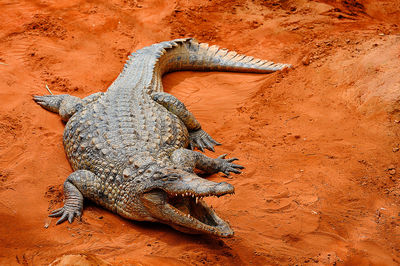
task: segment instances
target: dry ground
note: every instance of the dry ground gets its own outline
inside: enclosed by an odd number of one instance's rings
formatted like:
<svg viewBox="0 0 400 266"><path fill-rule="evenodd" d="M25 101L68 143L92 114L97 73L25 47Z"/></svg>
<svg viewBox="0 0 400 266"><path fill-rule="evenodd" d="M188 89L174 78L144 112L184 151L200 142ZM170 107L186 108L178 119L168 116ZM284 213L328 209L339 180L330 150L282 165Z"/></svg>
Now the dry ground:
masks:
<svg viewBox="0 0 400 266"><path fill-rule="evenodd" d="M229 265L400 265L400 150L400 3L395 0L373 1L341 1L275 0L269 1L179 0L175 1L137 0L86 1L72 0L0 0L0 265L34 265L72 263L153 265L200 264ZM82 97L98 91L105 91L121 70L129 53L150 44L184 36L193 36L203 42L214 44L254 56L295 65L293 70L268 75L182 72L167 75L164 80L166 90L180 98L192 111L208 132L224 145L217 148L216 154L228 153L239 158L247 170L229 180L236 188L236 196L209 200L219 213L230 222L236 233L234 238L222 239L206 236L185 235L163 225L127 221L94 205L87 204L81 221L58 226L47 216L50 210L62 204L62 183L71 171L62 146L63 124L58 116L42 109L31 100L33 94L46 94L45 83L57 94L67 93ZM224 177L215 175L210 179L221 181Z"/></svg>

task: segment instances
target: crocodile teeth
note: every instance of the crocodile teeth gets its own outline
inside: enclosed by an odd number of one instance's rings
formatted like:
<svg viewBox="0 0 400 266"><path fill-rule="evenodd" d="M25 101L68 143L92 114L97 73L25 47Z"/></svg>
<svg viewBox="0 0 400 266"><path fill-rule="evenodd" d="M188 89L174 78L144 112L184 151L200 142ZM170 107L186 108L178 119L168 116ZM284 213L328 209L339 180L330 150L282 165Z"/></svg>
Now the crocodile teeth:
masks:
<svg viewBox="0 0 400 266"><path fill-rule="evenodd" d="M198 197L196 197L195 200L196 200L196 204L198 204Z"/></svg>

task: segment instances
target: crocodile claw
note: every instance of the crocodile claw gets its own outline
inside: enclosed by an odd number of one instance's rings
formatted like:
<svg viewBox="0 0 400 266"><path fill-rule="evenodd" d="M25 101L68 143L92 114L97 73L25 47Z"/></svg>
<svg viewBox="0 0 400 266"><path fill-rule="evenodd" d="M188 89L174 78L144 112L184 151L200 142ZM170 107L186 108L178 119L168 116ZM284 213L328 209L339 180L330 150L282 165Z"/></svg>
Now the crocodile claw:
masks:
<svg viewBox="0 0 400 266"><path fill-rule="evenodd" d="M204 130L200 129L189 133L190 144L189 144L191 149L197 148L204 152L204 148L214 152L214 146L218 145L222 145L216 141L207 133Z"/></svg>
<svg viewBox="0 0 400 266"><path fill-rule="evenodd" d="M60 224L67 220L70 222L68 223L72 223L75 217L80 217L81 215L81 210L77 209L76 207L68 206L65 205L64 207L54 210L53 210L49 216L50 217L57 217L61 216L61 217L56 223L56 225Z"/></svg>
<svg viewBox="0 0 400 266"><path fill-rule="evenodd" d="M228 178L231 172L234 173L239 174L242 172L238 169L244 169L245 167L231 162L238 160L238 158L234 158L226 159L225 158L227 154L224 154L215 159L219 164L219 171L223 173L224 173Z"/></svg>

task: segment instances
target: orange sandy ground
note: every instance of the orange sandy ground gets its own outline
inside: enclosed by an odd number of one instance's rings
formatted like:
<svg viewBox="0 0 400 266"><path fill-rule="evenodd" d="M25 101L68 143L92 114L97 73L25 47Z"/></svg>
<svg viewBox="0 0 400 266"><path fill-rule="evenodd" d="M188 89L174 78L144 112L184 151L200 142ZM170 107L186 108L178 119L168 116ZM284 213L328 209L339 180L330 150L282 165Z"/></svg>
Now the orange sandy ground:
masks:
<svg viewBox="0 0 400 266"><path fill-rule="evenodd" d="M395 265L400 263L400 166L399 162L400 106L400 4L397 0L374 1L337 0L313 1L265 1L183 0L173 1L113 0L109 1L35 0L24 1L0 0L0 264L42 265L52 263L56 265L83 264L147 265L204 264L229 265ZM229 181L235 186L237 195L208 200L222 217L230 222L236 233L232 239L220 239L208 236L194 236L180 233L163 224L131 222L87 202L81 222L56 226L54 220L47 217L49 211L62 205L62 184L72 170L65 156L62 144L63 124L58 116L43 109L32 101L32 94L47 94L45 83L57 94L67 93L82 97L106 89L119 74L129 53L150 44L184 36L193 36L203 42L215 44L253 56L294 65L294 69L270 75L184 72L169 74L163 79L166 90L181 99L197 117L206 131L223 144L211 156L227 153L240 159L246 170ZM223 181L222 175L213 175L210 180Z"/></svg>

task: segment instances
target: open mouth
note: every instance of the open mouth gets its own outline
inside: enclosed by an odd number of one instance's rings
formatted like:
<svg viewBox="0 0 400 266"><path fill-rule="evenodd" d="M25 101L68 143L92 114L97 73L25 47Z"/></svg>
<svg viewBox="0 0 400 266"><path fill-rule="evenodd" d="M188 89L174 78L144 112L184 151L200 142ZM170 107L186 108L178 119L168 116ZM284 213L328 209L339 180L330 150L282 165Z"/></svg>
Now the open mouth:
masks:
<svg viewBox="0 0 400 266"><path fill-rule="evenodd" d="M154 202L155 197L160 197L162 203L158 205L158 209L157 214L149 209L150 212L158 218L169 224L177 230L188 233L204 233L216 235L223 237L230 237L234 233L227 222L221 219L211 207L207 205L203 199L203 197L217 196L218 197L228 194L234 194L233 190L217 194L208 194L197 195L191 192L179 193L169 193L161 189L157 189L146 193L144 195L147 200L152 197Z"/></svg>

